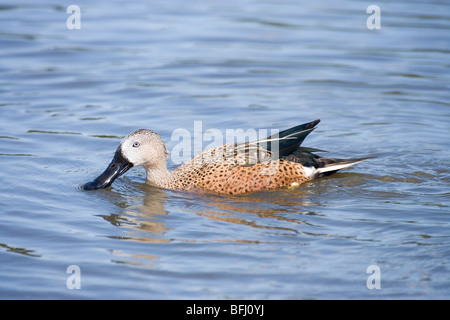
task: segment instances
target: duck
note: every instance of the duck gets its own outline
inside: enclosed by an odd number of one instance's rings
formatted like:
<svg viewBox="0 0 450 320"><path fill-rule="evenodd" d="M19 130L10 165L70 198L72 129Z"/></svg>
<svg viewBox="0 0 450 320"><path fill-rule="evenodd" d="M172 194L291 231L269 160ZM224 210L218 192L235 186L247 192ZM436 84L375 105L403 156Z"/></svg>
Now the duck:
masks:
<svg viewBox="0 0 450 320"><path fill-rule="evenodd" d="M109 188L117 178L121 176L133 167L141 166L145 168L147 184L152 184L165 189L187 191L199 190L223 194L236 195L284 187L296 187L306 182L330 175L342 169L347 168L370 158L341 159L324 157L315 154L326 151L318 149L300 146L304 140L316 127L320 119L287 129L263 139L252 142L233 143L207 149L192 158L170 172L167 168L168 151L162 139L155 131L147 129L141 129L133 131L122 140L114 154L113 159L104 171L94 180L85 184L82 188L87 191Z"/></svg>

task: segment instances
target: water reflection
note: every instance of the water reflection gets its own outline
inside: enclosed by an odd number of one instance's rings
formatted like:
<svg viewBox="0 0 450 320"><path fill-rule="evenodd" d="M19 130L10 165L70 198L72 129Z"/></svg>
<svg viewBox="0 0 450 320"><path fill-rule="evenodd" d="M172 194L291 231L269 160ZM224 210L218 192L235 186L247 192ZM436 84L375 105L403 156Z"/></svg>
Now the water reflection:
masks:
<svg viewBox="0 0 450 320"><path fill-rule="evenodd" d="M41 255L35 254L35 250L30 250L32 249L13 247L11 246L6 244L0 243L0 248L5 248L7 251L21 254L32 257L41 257Z"/></svg>
<svg viewBox="0 0 450 320"><path fill-rule="evenodd" d="M355 231L358 227L367 228L367 223L375 223L369 220L357 218L359 213L355 211L355 218L350 216L335 218L332 207L341 204L341 199L364 195L367 199L383 199L387 196L376 189L368 191L364 186L371 182L378 181L383 184L401 181L417 185L417 180L410 181L409 177L398 177L392 182L387 180L385 176L347 172L305 184L298 188L273 190L237 196L219 195L210 193L173 191L161 189L132 179L124 178L110 190L98 191L117 208L108 215L101 215L104 220L119 228L119 232L109 238L147 244L190 243L245 243L258 245L264 243L278 243L287 239L296 243L309 244L316 240L334 238L355 241L375 241L370 231L362 234L347 231L345 226L352 225ZM148 246L129 249L120 248L113 250L114 262L121 263L152 265L160 258L161 247ZM391 192L390 199L404 197L401 192ZM263 241L259 230L265 230ZM228 223L231 227L223 227L223 223ZM338 228L330 227L336 223Z"/></svg>
<svg viewBox="0 0 450 320"><path fill-rule="evenodd" d="M312 203L309 199L314 190L307 188L280 189L239 196L216 195L211 193L171 191L142 183L127 180L123 178L112 190L103 190L97 193L102 195L118 209L108 215L103 215L102 218L120 229L111 238L145 244L144 246L129 246L118 243L111 252L114 257L111 262L152 268L163 257L162 253L182 245L197 243L202 244L227 243L257 245L278 244L282 238L304 246L311 237L325 236L317 231L321 227L310 221L314 216L321 217L312 210L308 210ZM258 235L261 231L267 233L263 240ZM223 227L223 223L229 223L229 227ZM170 244L170 247L160 247L166 244Z"/></svg>
<svg viewBox="0 0 450 320"><path fill-rule="evenodd" d="M379 198L379 190L374 189L369 191L363 187L370 182L378 181L383 184L387 183L406 182L413 184L418 184L418 177L389 177L381 175L365 174L348 172L336 174L332 177L318 180L304 184L299 187L265 191L244 195L232 196L201 192L188 192L167 190L147 184L129 180L125 178L115 185L112 190L101 190L96 192L117 207L108 215L99 215L104 219L115 226L121 227L127 233L119 238L142 242L165 243L172 240L164 238L171 229L168 225L170 221L178 219L185 219L186 213L191 213L199 217L203 217L216 221L227 222L232 224L249 226L254 228L287 231L298 234L304 233L299 225L315 228L319 226L310 217L325 217L324 212L316 213L317 207L326 207L330 205L321 199L338 200L349 192L354 194L364 193L367 198L375 197ZM390 197L403 197L401 193L397 192ZM172 217L165 218L171 212Z"/></svg>
<svg viewBox="0 0 450 320"><path fill-rule="evenodd" d="M311 205L311 200L306 200L311 191L307 188L303 189L280 189L240 196L217 195L212 193L198 192L190 193L186 192L165 190L158 187L136 182L126 183L122 181L113 190L99 193L109 194L109 198L120 210L108 215L100 215L108 222L125 230L125 235L115 238L151 243L166 243L173 240L164 237L171 229L166 221L171 221L185 219L186 213L191 213L198 217L254 228L276 230L296 234L303 233L297 225L315 226L305 218L317 213L304 209ZM204 239L175 239L179 241L204 241ZM181 216L166 217L170 210L174 216L178 210ZM212 241L223 241L223 239L215 239Z"/></svg>
<svg viewBox="0 0 450 320"><path fill-rule="evenodd" d="M164 204L168 198L165 190L144 184L135 183L127 185L123 183L117 188L112 191L105 191L111 195L110 199L120 208L119 213L112 213L109 215L99 215L104 219L114 225L125 229L126 236L110 236L113 238L117 238L142 242L157 243L164 243L171 240L162 238L162 237L168 230L164 223L160 221L159 216L168 214L168 211L164 209Z"/></svg>
<svg viewBox="0 0 450 320"><path fill-rule="evenodd" d="M207 217L213 220L229 222L230 223L250 226L255 228L268 229L300 233L300 230L289 227L283 227L265 220L266 219L274 219L283 222L289 222L289 225L293 224L301 224L312 225L305 220L292 217L300 217L308 213L301 207L309 205L303 198L307 193L301 190L271 190L273 191L260 192L236 197L208 195L202 198L203 202L202 208L207 208L202 212L196 213L200 216Z"/></svg>

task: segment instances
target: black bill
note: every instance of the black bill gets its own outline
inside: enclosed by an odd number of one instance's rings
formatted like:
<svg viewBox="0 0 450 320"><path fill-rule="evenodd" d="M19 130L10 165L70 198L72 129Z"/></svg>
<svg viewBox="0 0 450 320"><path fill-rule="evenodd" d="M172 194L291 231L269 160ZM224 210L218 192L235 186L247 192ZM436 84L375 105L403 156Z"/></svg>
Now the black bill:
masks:
<svg viewBox="0 0 450 320"><path fill-rule="evenodd" d="M120 147L116 152L112 161L103 173L94 180L94 181L86 183L83 187L84 190L95 190L103 188L108 188L114 181L116 179L123 174L133 167L133 164L128 161L122 154Z"/></svg>

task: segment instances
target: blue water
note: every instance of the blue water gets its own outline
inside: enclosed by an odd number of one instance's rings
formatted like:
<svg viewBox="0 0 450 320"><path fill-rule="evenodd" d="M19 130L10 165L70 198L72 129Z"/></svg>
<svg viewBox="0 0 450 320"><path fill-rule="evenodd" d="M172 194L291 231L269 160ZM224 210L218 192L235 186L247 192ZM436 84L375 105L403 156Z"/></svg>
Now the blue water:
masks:
<svg viewBox="0 0 450 320"><path fill-rule="evenodd" d="M381 29L369 30L366 25L368 1L199 1L75 1L81 11L81 29L67 29L68 2L50 1L2 1L0 12L0 299L446 299L450 297L449 255L450 251L449 168L450 150L450 5L446 2L378 1L381 12ZM377 157L329 177L294 188L231 197L164 190L145 184L145 171L135 167L106 190L87 192L79 188L105 170L122 138L135 129L146 128L158 131L170 151L179 143L171 137L176 128L194 133L194 121L201 121L204 133L214 129L225 133L227 129L283 129L316 119L323 120L304 145L329 151L326 156L346 158L372 156ZM69 289L67 267L78 265L80 289ZM373 275L380 288L370 289L367 283ZM371 264L379 268L377 275L366 272ZM177 166L169 157L168 166L172 169Z"/></svg>

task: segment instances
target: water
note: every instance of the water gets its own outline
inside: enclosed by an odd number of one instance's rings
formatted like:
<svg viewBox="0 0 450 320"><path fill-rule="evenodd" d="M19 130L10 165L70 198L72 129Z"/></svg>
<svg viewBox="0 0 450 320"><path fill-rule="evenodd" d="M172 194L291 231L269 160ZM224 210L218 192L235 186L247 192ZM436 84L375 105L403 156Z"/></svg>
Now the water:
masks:
<svg viewBox="0 0 450 320"><path fill-rule="evenodd" d="M0 7L0 297L4 299L76 299L358 299L448 299L450 286L449 269L449 113L450 10L447 2L377 1L381 11L381 30L367 29L367 1L219 1L109 2L76 1L81 10L81 30L68 30L66 4L50 1L3 1ZM201 121L204 133L211 129L283 129L319 118L323 120L304 145L327 150L332 157L378 156L344 172L295 188L232 197L162 190L145 184L145 172L137 167L115 182L112 189L86 192L79 187L104 171L121 139L136 128L150 128L160 133L170 151L178 142L170 139L176 128L194 131L194 121ZM68 266L79 265L81 289L68 289ZM372 265L378 266L381 289L369 289L367 268Z"/></svg>

